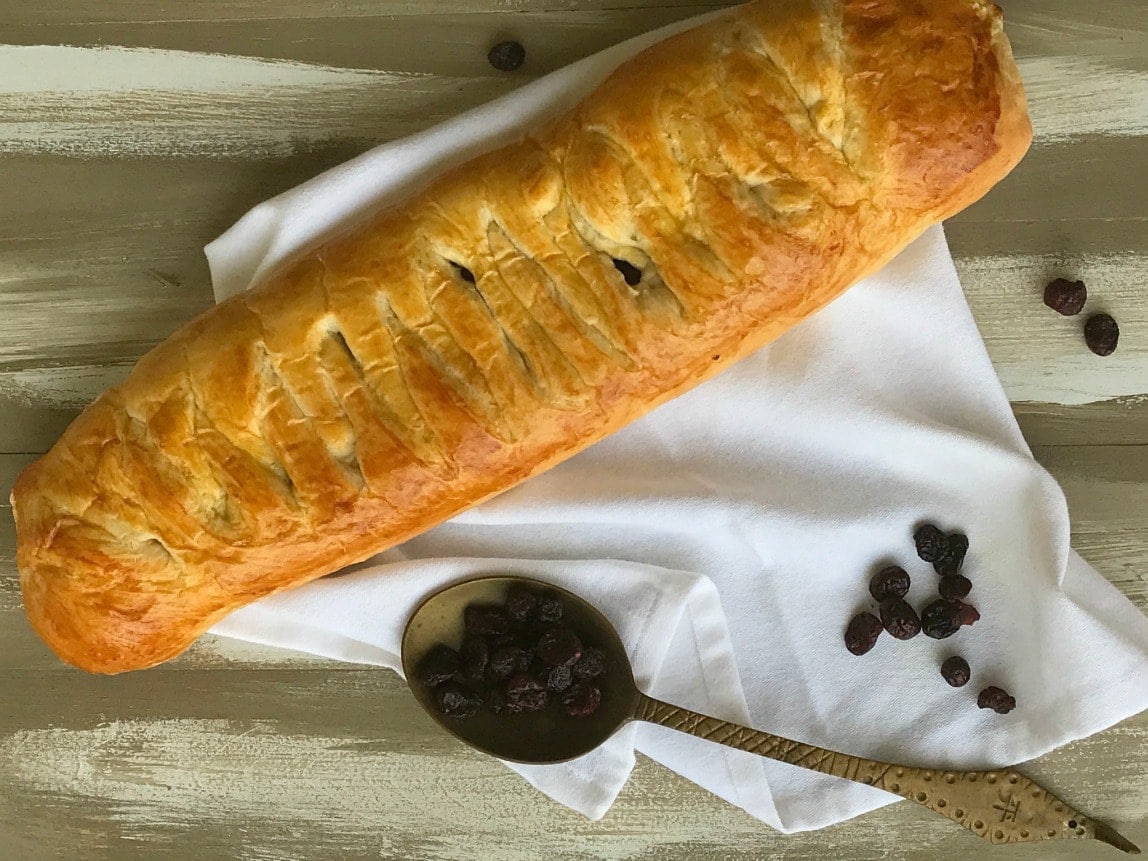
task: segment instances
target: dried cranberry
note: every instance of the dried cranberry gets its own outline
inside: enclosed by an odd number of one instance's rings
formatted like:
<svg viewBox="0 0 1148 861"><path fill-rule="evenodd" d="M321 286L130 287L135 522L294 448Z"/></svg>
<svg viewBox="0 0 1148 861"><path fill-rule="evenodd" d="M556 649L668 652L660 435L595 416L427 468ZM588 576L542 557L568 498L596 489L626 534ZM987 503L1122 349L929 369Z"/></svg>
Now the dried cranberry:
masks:
<svg viewBox="0 0 1148 861"><path fill-rule="evenodd" d="M855 655L863 655L874 647L883 628L881 621L871 614L863 612L853 617L846 628L845 635L845 642L847 650Z"/></svg>
<svg viewBox="0 0 1148 861"><path fill-rule="evenodd" d="M585 718L596 712L600 704L601 698L600 689L586 682L578 682L563 696L563 703L568 714L575 718Z"/></svg>
<svg viewBox="0 0 1148 861"><path fill-rule="evenodd" d="M517 636L513 633L507 633L490 637L489 640L492 650L504 647L510 647L517 646L518 642Z"/></svg>
<svg viewBox="0 0 1148 861"><path fill-rule="evenodd" d="M465 639L460 647L459 654L462 675L467 680L476 682L481 681L486 671L489 659L489 647L486 639L482 637L470 636Z"/></svg>
<svg viewBox="0 0 1148 861"><path fill-rule="evenodd" d="M423 658L418 665L417 674L420 681L427 687L436 687L450 680L459 670L459 656L454 650L441 644L432 648Z"/></svg>
<svg viewBox="0 0 1148 861"><path fill-rule="evenodd" d="M503 646L495 650L490 657L489 668L490 675L497 679L505 679L518 670L525 670L530 664L530 654L517 646Z"/></svg>
<svg viewBox="0 0 1148 861"><path fill-rule="evenodd" d="M484 691L483 696L484 703L488 710L494 714L500 716L508 712L507 698L503 690L498 687L491 687Z"/></svg>
<svg viewBox="0 0 1148 861"><path fill-rule="evenodd" d="M581 657L573 667L574 675L581 679L595 678L605 672L605 666L606 656L604 651L597 647L587 647L583 652Z"/></svg>
<svg viewBox="0 0 1148 861"><path fill-rule="evenodd" d="M1091 315L1084 326L1084 332L1086 343L1090 350L1100 356L1107 356L1114 352L1118 344L1119 336L1119 326L1112 316L1104 313Z"/></svg>
<svg viewBox="0 0 1148 861"><path fill-rule="evenodd" d="M548 693L545 687L539 679L529 674L520 672L511 676L507 681L505 689L508 710L513 713L537 712L543 710L548 702Z"/></svg>
<svg viewBox="0 0 1148 861"><path fill-rule="evenodd" d="M955 575L959 572L961 565L960 560L950 556L947 556L933 563L934 569L938 575L945 577Z"/></svg>
<svg viewBox="0 0 1148 861"><path fill-rule="evenodd" d="M538 620L543 623L552 624L562 620L564 613L564 606L559 598L543 597L538 602Z"/></svg>
<svg viewBox="0 0 1148 861"><path fill-rule="evenodd" d="M542 635L538 642L537 653L542 662L550 667L573 664L580 658L582 651L582 645L580 640L574 632L568 628L551 628Z"/></svg>
<svg viewBox="0 0 1148 861"><path fill-rule="evenodd" d="M895 638L901 640L907 640L916 636L921 631L921 622L915 610L903 598L891 597L881 601L879 611L882 624L886 631Z"/></svg>
<svg viewBox="0 0 1148 861"><path fill-rule="evenodd" d="M938 599L927 605L921 613L921 620L922 630L925 635L935 639L944 639L951 636L957 632L962 625L957 618L959 602L945 599Z"/></svg>
<svg viewBox="0 0 1148 861"><path fill-rule="evenodd" d="M984 709L990 709L999 714L1009 714L1016 706L1016 700L1004 690L996 686L989 686L980 691L977 701L978 707Z"/></svg>
<svg viewBox="0 0 1148 861"><path fill-rule="evenodd" d="M499 607L476 605L472 605L465 608L464 615L464 622L466 633L476 635L499 635L506 634L509 630L509 620Z"/></svg>
<svg viewBox="0 0 1148 861"><path fill-rule="evenodd" d="M506 72L515 71L523 65L526 53L523 45L517 41L507 40L496 44L488 50L488 61L493 68Z"/></svg>
<svg viewBox="0 0 1148 861"><path fill-rule="evenodd" d="M958 600L954 603L958 605L955 612L955 618L959 625L964 626L970 626L980 619L980 614L976 607Z"/></svg>
<svg viewBox="0 0 1148 861"><path fill-rule="evenodd" d="M950 547L948 538L940 528L932 524L923 524L914 533L914 540L918 555L923 561L931 563L939 561L949 555Z"/></svg>
<svg viewBox="0 0 1148 861"><path fill-rule="evenodd" d="M948 536L948 549L945 556L933 562L934 569L942 576L950 576L958 573L962 567L969 544L967 537L961 533L953 533Z"/></svg>
<svg viewBox="0 0 1148 861"><path fill-rule="evenodd" d="M962 533L948 533L948 550L956 557L962 560L964 559L964 554L969 552L969 536Z"/></svg>
<svg viewBox="0 0 1148 861"><path fill-rule="evenodd" d="M573 684L574 678L573 670L570 665L560 665L552 669L548 675L547 680L547 687L551 690L558 693L564 692Z"/></svg>
<svg viewBox="0 0 1148 861"><path fill-rule="evenodd" d="M1048 284L1044 291L1043 298L1044 304L1058 313L1065 316L1073 316L1080 313L1084 306L1087 298L1087 291L1083 281L1072 281L1062 278L1057 278Z"/></svg>
<svg viewBox="0 0 1148 861"><path fill-rule="evenodd" d="M955 532L948 535L950 555L962 563L966 555L969 548L969 538L963 533L959 532Z"/></svg>
<svg viewBox="0 0 1148 861"><path fill-rule="evenodd" d="M971 675L971 670L967 661L959 656L952 656L942 663L940 671L946 682L953 687L961 687L969 682Z"/></svg>
<svg viewBox="0 0 1148 861"><path fill-rule="evenodd" d="M515 638L514 645L518 648L528 653L532 658L537 656L537 647L539 639L546 629L532 625L521 629L517 634Z"/></svg>
<svg viewBox="0 0 1148 861"><path fill-rule="evenodd" d="M509 591L505 604L507 616L514 622L521 625L534 621L538 604L538 600L534 594L520 587L515 587Z"/></svg>
<svg viewBox="0 0 1148 861"><path fill-rule="evenodd" d="M904 569L898 566L891 566L885 568L873 576L870 582L869 589L874 599L880 602L889 597L903 598L910 589L910 577Z"/></svg>
<svg viewBox="0 0 1148 861"><path fill-rule="evenodd" d="M966 597L971 590L972 585L970 580L962 575L958 574L946 576L941 579L939 584L938 591L942 598L949 599L960 599Z"/></svg>
<svg viewBox="0 0 1148 861"><path fill-rule="evenodd" d="M446 685L439 690L437 700L441 712L447 716L457 718L468 718L477 713L482 703L478 697L466 690L456 685Z"/></svg>
<svg viewBox="0 0 1148 861"><path fill-rule="evenodd" d="M530 662L524 671L541 679L545 679L548 675L552 667L544 663L538 656L536 652L530 653Z"/></svg>

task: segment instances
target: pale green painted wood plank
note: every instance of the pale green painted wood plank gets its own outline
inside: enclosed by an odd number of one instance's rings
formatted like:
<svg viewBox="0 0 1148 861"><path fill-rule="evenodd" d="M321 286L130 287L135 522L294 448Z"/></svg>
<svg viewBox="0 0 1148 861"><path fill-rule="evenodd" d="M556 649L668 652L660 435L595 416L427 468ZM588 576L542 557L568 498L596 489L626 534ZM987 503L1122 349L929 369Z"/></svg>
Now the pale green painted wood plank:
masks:
<svg viewBox="0 0 1148 861"><path fill-rule="evenodd" d="M612 10L607 15L599 11L498 12L488 11L463 15L429 14L291 18L187 22L154 22L43 26L6 27L0 39L11 44L114 44L173 50L250 55L364 69L513 80L546 73L610 45L658 27L722 7L722 3L668 8L657 6ZM510 77L491 68L485 56L491 44L512 37L527 46L527 61L518 74Z"/></svg>
<svg viewBox="0 0 1148 861"><path fill-rule="evenodd" d="M18 0L2 0L0 7L11 26L45 26L114 23L216 23L238 21L260 21L324 19L351 19L347 24L354 25L354 19L393 16L450 17L492 13L513 17L526 13L593 12L606 19L633 10L649 11L681 9L703 9L731 5L717 0L675 0L652 3L647 0L436 0L432 5L424 0L279 0L269 3L258 0L200 0L192 5L158 6L150 0L106 0L98 5L70 0L49 0L30 6Z"/></svg>
<svg viewBox="0 0 1148 861"><path fill-rule="evenodd" d="M1033 446L1096 445L1148 445L1148 398L1136 397L1074 406L1034 403L1018 403L1013 405L1014 413L1027 441Z"/></svg>
<svg viewBox="0 0 1148 861"><path fill-rule="evenodd" d="M23 696L0 717L0 770L10 777L0 788L0 841L31 854L18 856L36 861L81 847L93 859L122 858L122 852L146 846L148 858L358 857L371 853L396 858L610 859L785 858L966 858L1079 859L1079 845L991 848L941 819L905 803L810 835L782 836L660 767L643 760L607 818L594 824L553 803L494 761L468 750L441 732L421 713L393 673L360 670L339 674L294 669L274 671L144 672L106 680L62 671L0 677L7 686L19 686ZM1142 717L1048 755L1025 770L1084 809L1108 816L1136 840L1148 836L1144 773L1136 764L1148 749L1148 720Z"/></svg>

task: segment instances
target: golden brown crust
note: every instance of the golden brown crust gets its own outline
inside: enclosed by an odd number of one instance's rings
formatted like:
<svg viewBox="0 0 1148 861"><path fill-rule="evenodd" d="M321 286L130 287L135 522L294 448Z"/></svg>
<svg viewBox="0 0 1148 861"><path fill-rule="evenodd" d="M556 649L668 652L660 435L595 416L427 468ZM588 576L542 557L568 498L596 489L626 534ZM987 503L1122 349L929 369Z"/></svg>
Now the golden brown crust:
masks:
<svg viewBox="0 0 1148 861"><path fill-rule="evenodd" d="M758 3L654 46L630 60L573 111L533 135L444 175L423 192L301 260L257 289L208 311L143 358L125 383L102 396L71 426L50 453L22 473L13 492L24 603L35 629L64 660L88 670L112 673L151 665L176 655L226 612L382 551L561 461L715 373L785 331L896 254L925 228L978 198L1019 160L1031 138L1020 85L995 6L979 0L775 0Z"/></svg>

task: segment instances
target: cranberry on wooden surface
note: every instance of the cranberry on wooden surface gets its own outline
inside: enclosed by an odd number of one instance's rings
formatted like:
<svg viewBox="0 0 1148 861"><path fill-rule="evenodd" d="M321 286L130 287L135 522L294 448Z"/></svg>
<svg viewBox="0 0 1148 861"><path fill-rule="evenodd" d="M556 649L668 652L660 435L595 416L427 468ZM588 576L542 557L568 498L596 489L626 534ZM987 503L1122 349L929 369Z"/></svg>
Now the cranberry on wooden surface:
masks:
<svg viewBox="0 0 1148 861"><path fill-rule="evenodd" d="M1064 316L1073 316L1078 314L1082 311L1087 299L1087 290L1083 281L1072 281L1062 278L1057 278L1049 283L1044 290L1043 301L1051 309Z"/></svg>
<svg viewBox="0 0 1148 861"><path fill-rule="evenodd" d="M1085 324L1084 332L1086 344L1092 352L1102 357L1107 356L1114 352L1118 344L1119 336L1119 327L1114 318L1107 314L1102 313L1091 316Z"/></svg>

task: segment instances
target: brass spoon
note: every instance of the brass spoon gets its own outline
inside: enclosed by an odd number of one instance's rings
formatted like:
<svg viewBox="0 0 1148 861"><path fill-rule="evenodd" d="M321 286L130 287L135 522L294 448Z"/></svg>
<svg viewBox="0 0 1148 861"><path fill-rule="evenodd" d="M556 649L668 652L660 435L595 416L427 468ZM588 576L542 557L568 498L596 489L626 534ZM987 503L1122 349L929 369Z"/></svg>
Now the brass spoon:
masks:
<svg viewBox="0 0 1148 861"><path fill-rule="evenodd" d="M584 599L551 585L523 577L497 576L461 582L431 595L420 604L407 624L402 641L403 671L417 700L436 722L458 739L499 759L523 763L558 763L589 753L632 719L650 722L783 762L884 789L919 804L955 822L992 843L1033 842L1054 839L1094 839L1135 855L1141 850L1110 827L1075 810L1031 780L1012 770L960 771L911 767L881 762L808 745L681 708L649 697L637 688L625 648L610 622ZM429 650L440 642L458 648L463 634L463 610L467 605L501 603L513 585L561 598L565 609L564 623L580 634L584 641L604 649L607 657L601 704L595 715L579 720L549 710L533 715L498 717L484 710L467 719L445 717L437 708L432 693L418 681L416 667Z"/></svg>

